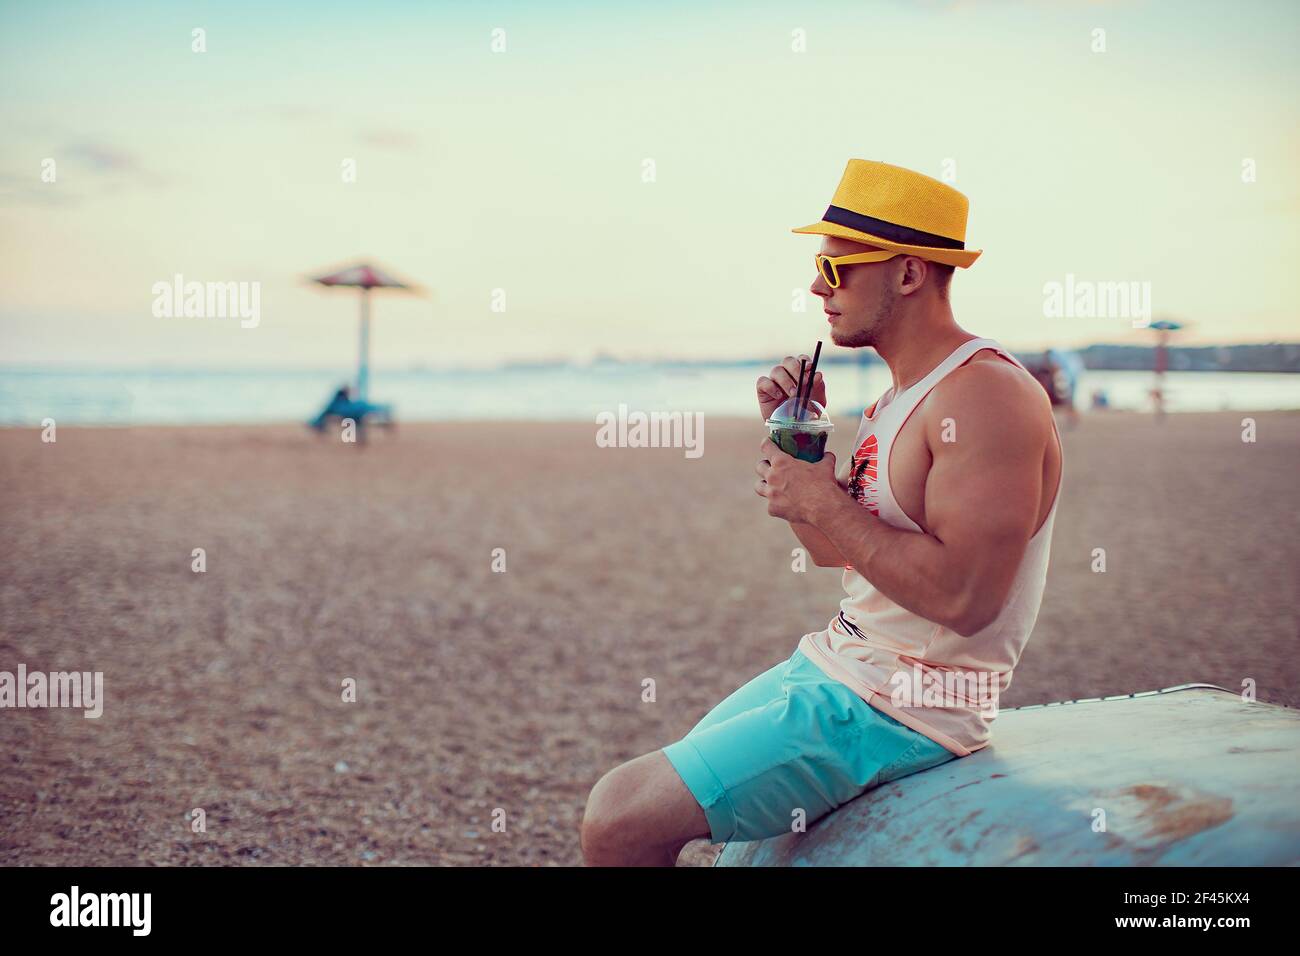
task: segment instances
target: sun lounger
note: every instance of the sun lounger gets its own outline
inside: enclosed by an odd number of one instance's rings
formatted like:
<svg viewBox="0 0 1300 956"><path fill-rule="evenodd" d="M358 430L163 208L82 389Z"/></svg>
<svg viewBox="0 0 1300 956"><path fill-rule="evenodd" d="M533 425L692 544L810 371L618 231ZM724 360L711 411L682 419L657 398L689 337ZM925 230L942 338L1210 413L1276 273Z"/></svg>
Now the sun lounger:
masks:
<svg viewBox="0 0 1300 956"><path fill-rule="evenodd" d="M391 427L394 423L391 405L379 404L344 398L336 396L317 417L309 422L309 426L323 432L328 425L350 419L356 422L359 429L371 424Z"/></svg>

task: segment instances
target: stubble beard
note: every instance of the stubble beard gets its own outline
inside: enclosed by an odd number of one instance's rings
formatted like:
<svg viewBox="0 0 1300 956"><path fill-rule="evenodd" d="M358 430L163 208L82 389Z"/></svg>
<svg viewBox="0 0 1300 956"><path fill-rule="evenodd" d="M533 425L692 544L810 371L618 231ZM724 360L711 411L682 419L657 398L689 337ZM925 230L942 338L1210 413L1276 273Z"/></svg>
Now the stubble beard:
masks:
<svg viewBox="0 0 1300 956"><path fill-rule="evenodd" d="M870 322L864 327L838 338L832 329L832 341L839 346L849 348L875 347L889 332L895 323L895 305L896 297L893 289L886 289L882 294L875 313Z"/></svg>

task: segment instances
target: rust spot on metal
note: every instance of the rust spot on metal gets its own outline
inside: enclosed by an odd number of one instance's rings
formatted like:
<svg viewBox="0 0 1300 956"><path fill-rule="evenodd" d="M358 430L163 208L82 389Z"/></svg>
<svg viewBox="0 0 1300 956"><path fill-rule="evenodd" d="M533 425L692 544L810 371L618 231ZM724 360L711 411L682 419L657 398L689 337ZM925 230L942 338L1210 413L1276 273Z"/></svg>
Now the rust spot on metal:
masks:
<svg viewBox="0 0 1300 956"><path fill-rule="evenodd" d="M1138 815L1147 825L1152 835L1169 842L1185 838L1228 821L1233 815L1233 804L1230 798L1199 794L1182 798L1168 788L1154 785L1136 785L1119 792L1135 797L1145 805Z"/></svg>
<svg viewBox="0 0 1300 956"><path fill-rule="evenodd" d="M1019 835L1015 840L1011 853L1002 862L1003 866L1022 857L1038 852L1040 848L1036 840L1029 836L1025 835Z"/></svg>
<svg viewBox="0 0 1300 956"><path fill-rule="evenodd" d="M944 834L950 834L960 829L964 828L973 820L981 814L981 810L977 809L972 811L959 821L949 825Z"/></svg>

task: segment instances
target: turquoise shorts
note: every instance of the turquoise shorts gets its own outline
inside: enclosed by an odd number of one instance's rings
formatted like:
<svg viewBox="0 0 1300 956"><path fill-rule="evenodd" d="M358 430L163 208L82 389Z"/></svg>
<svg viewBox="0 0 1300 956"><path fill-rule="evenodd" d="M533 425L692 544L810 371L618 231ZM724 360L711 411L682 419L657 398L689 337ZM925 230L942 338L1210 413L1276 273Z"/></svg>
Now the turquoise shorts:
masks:
<svg viewBox="0 0 1300 956"><path fill-rule="evenodd" d="M952 752L866 703L845 685L824 674L798 648L790 658L749 681L713 708L685 737L662 750L706 814L713 843L757 840L791 832L799 820L810 823L869 789L956 758Z"/></svg>

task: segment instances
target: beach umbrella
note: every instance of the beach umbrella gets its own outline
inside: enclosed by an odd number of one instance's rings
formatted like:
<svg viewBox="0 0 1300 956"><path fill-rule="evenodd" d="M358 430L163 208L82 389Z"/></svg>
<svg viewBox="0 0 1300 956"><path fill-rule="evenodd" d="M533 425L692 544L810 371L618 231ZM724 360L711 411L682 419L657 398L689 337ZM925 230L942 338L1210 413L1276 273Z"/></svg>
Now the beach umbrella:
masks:
<svg viewBox="0 0 1300 956"><path fill-rule="evenodd" d="M1151 321L1147 327L1156 331L1158 335L1154 358L1154 368L1156 383L1152 393L1157 417L1162 417L1164 412L1164 400L1165 394L1163 382L1163 376L1168 364L1166 347L1170 333L1182 329L1182 324L1171 320L1162 320Z"/></svg>
<svg viewBox="0 0 1300 956"><path fill-rule="evenodd" d="M1159 375L1167 369L1167 360L1166 349L1169 333L1183 329L1182 324L1171 320L1158 320L1150 322L1148 327L1158 332L1155 356L1155 370Z"/></svg>
<svg viewBox="0 0 1300 956"><path fill-rule="evenodd" d="M357 398L363 401L367 399L369 373L369 349L370 293L372 289L395 289L419 294L422 290L416 285L398 280L388 273L367 262L360 262L334 272L319 276L313 276L312 281L328 287L352 287L361 289L361 306L359 356L357 380Z"/></svg>

